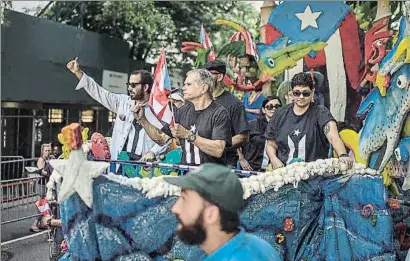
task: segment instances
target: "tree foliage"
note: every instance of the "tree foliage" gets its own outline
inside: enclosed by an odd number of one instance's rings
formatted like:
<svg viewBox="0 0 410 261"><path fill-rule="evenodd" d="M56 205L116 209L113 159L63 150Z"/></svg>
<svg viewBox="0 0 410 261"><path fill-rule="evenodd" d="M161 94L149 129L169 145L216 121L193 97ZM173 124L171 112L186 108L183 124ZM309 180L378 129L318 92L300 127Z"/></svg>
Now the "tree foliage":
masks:
<svg viewBox="0 0 410 261"><path fill-rule="evenodd" d="M374 24L373 23L376 16L377 11L377 7L378 1L347 1L347 4L351 7L355 14L361 28L365 31L369 30ZM404 1L390 1L390 6L392 14L390 21L389 28L394 30L398 30L398 23L403 14L403 7Z"/></svg>
<svg viewBox="0 0 410 261"><path fill-rule="evenodd" d="M101 2L97 1L81 2L58 1L45 12L42 17L95 32L109 35L113 37L122 39L130 43L129 58L144 61L157 58L160 52L161 47L167 47L167 61L171 67L181 63L192 64L192 54L181 54L180 49L182 41L199 41L199 35L201 24L203 24L214 45L220 46L228 41L233 32L215 25L215 20L219 18L230 19L241 22L249 30L256 35L259 24L259 14L250 4L236 1L228 2L194 1L148 1L109 1Z"/></svg>
<svg viewBox="0 0 410 261"><path fill-rule="evenodd" d="M1 1L0 4L0 24L3 26L7 26L9 23L7 19L7 10L5 9L11 9L12 7L12 1Z"/></svg>

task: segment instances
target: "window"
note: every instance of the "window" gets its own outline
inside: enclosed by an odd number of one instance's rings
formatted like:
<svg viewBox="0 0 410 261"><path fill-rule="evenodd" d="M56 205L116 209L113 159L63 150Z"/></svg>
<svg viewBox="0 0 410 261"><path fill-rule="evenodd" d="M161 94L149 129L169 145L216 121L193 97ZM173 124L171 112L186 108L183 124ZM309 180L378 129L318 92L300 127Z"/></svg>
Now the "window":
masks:
<svg viewBox="0 0 410 261"><path fill-rule="evenodd" d="M82 111L81 114L81 121L85 123L92 123L94 120L94 111L92 110L85 110L87 111Z"/></svg>
<svg viewBox="0 0 410 261"><path fill-rule="evenodd" d="M49 109L48 112L48 122L51 123L62 123L63 121L63 109Z"/></svg>
<svg viewBox="0 0 410 261"><path fill-rule="evenodd" d="M108 118L108 122L115 122L116 114L110 111L109 110Z"/></svg>

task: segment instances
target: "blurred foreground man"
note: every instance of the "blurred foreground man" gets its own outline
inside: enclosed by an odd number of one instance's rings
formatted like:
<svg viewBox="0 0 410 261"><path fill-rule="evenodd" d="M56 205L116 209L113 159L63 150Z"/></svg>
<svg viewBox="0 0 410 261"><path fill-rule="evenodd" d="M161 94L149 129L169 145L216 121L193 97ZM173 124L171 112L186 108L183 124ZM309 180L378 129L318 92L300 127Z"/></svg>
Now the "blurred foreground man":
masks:
<svg viewBox="0 0 410 261"><path fill-rule="evenodd" d="M182 177L164 177L165 182L181 187L181 195L172 208L173 213L179 222L176 233L182 242L189 245L198 245L207 255L204 261L272 261L281 260L276 250L267 242L257 237L246 232L240 228L240 222L239 213L244 205L243 194L243 190L240 182L236 175L228 167L210 163L202 165L195 170Z"/></svg>

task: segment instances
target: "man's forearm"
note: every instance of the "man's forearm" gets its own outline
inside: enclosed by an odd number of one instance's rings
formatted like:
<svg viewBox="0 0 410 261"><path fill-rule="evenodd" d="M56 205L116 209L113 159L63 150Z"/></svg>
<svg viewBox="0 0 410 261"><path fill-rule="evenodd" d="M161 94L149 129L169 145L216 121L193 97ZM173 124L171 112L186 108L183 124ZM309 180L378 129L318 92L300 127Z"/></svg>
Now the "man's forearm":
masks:
<svg viewBox="0 0 410 261"><path fill-rule="evenodd" d="M267 156L268 156L270 161L273 162L277 157L276 152L276 148L274 144L273 145L272 141L268 141L267 146L266 144L266 148Z"/></svg>
<svg viewBox="0 0 410 261"><path fill-rule="evenodd" d="M162 146L164 146L171 138L163 132L156 127L151 124L146 118L143 118L139 120L139 122L146 132L151 139L158 144Z"/></svg>
<svg viewBox="0 0 410 261"><path fill-rule="evenodd" d="M344 144L340 138L341 137L333 137L332 141L330 141L330 142L332 146L336 152L338 156L342 155L343 154L347 154L346 149Z"/></svg>
<svg viewBox="0 0 410 261"><path fill-rule="evenodd" d="M243 155L242 150L243 149L239 148L237 150L238 157L240 161L241 160L244 159L244 153Z"/></svg>
<svg viewBox="0 0 410 261"><path fill-rule="evenodd" d="M202 151L208 155L218 158L221 158L223 154L225 147L226 142L221 140L213 140L207 139L197 135L195 141L192 143L196 146Z"/></svg>
<svg viewBox="0 0 410 261"><path fill-rule="evenodd" d="M232 137L232 146L233 148L237 148L241 146L248 141L248 134L247 132L244 134L239 134Z"/></svg>
<svg viewBox="0 0 410 261"><path fill-rule="evenodd" d="M75 75L78 79L78 80L82 80L81 79L83 75L83 72L81 71L76 72L74 73Z"/></svg>
<svg viewBox="0 0 410 261"><path fill-rule="evenodd" d="M324 132L329 142L338 155L339 156L347 153L346 150L345 146L339 135L336 123L333 121L329 121L324 127Z"/></svg>

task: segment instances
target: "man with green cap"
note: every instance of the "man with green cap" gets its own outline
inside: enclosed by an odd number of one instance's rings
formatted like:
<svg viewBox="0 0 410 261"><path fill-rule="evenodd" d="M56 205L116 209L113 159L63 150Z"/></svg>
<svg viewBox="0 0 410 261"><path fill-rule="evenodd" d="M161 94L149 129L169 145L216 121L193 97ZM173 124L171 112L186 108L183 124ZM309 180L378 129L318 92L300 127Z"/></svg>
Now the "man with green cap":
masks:
<svg viewBox="0 0 410 261"><path fill-rule="evenodd" d="M221 165L210 163L206 163L182 177L164 177L165 182L181 187L181 193L179 198L174 205L171 210L176 217L179 223L176 232L181 241L189 245L199 245L202 250L207 254L205 261L270 261L281 260L276 250L267 242L255 236L245 232L240 226L240 222L239 213L244 204L242 187L238 178L230 168Z"/></svg>

